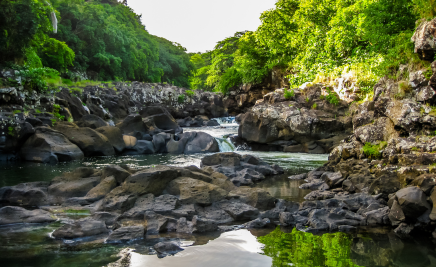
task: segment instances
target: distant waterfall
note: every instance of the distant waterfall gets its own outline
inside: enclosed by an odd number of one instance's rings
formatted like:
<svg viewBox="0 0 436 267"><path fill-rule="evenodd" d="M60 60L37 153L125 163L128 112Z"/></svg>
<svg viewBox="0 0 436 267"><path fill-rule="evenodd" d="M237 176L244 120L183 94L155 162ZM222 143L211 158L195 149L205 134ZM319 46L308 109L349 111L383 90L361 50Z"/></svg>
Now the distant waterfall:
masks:
<svg viewBox="0 0 436 267"><path fill-rule="evenodd" d="M58 21L55 13L53 7L50 15L53 28L53 33L57 33L58 23ZM50 3L46 1L46 4L50 6L51 7Z"/></svg>

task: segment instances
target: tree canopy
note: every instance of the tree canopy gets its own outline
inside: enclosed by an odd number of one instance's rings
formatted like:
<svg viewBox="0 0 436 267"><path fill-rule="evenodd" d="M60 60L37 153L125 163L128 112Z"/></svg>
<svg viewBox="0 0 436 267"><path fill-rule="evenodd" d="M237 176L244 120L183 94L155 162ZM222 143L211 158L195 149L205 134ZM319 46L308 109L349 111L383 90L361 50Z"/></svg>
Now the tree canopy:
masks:
<svg viewBox="0 0 436 267"><path fill-rule="evenodd" d="M421 18L433 18L436 6L433 1L417 0L278 0L274 9L263 12L260 18L262 23L256 31L252 32L239 33L218 43L214 50L205 54L195 55L195 61L202 61L197 57L201 56L207 64L196 70L192 79L198 87L205 86L225 93L229 88L242 83L256 83L262 81L275 66L288 71L291 86L299 86L305 82L335 78L345 72L354 71L360 87L371 87L382 76L394 73L401 64L419 60L413 53L413 44L410 39L416 27L415 22Z"/></svg>
<svg viewBox="0 0 436 267"><path fill-rule="evenodd" d="M189 87L189 75L194 68L186 51L181 45L149 34L141 23L141 16L136 14L125 4L120 3L115 0L53 0L49 1L41 0L12 0L0 2L0 64L16 64L29 68L36 68L47 67L59 71L63 77L73 79L78 76L87 76L92 79L99 80L132 80L148 82L166 82L181 86ZM58 30L55 34L50 20L52 11L56 14L58 21Z"/></svg>

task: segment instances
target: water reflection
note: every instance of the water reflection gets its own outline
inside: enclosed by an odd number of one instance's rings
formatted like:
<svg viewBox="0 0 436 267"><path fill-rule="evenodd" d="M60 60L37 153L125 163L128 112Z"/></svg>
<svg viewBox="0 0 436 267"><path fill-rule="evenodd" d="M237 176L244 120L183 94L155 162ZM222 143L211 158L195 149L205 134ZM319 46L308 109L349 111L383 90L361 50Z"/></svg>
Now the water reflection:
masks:
<svg viewBox="0 0 436 267"><path fill-rule="evenodd" d="M301 232L294 229L288 233L285 229L278 228L264 236L258 237L258 241L265 245L263 251L265 255L270 256L273 260L271 267L294 266L301 267L324 266L328 267L339 266L346 267L363 266L370 267L374 266L395 267L425 267L436 266L436 260L435 245L427 237L420 237L415 240L411 239L403 240L399 238L393 233L391 229L382 229L378 228L370 229L361 228L358 233L352 235L344 233L328 233L321 235L316 235L309 233Z"/></svg>
<svg viewBox="0 0 436 267"><path fill-rule="evenodd" d="M130 267L157 266L164 267L168 266L175 267L181 266L200 267L244 266L257 267L271 266L272 260L270 257L261 254L262 250L262 246L248 230L239 230L221 234L219 238L212 240L207 244L202 246L195 246L185 247L184 250L171 257L167 257L160 259L155 255L142 255L138 253L133 253L131 259L131 263Z"/></svg>

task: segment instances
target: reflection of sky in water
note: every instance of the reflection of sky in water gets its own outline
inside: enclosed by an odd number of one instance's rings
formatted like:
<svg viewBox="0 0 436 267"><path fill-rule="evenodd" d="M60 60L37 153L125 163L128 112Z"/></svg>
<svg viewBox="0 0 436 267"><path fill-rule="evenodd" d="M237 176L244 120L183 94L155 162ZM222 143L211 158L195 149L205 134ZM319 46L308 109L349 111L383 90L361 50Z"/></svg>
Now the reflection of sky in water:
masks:
<svg viewBox="0 0 436 267"><path fill-rule="evenodd" d="M262 250L263 245L258 242L256 238L247 230L238 230L224 233L219 238L209 241L206 245L196 246L184 247L185 250L180 252L175 255L161 259L154 255L143 255L136 253L132 253L131 262L131 267L155 266L164 267L190 266L191 267L204 267L243 266L258 267L271 266L272 258L260 254Z"/></svg>

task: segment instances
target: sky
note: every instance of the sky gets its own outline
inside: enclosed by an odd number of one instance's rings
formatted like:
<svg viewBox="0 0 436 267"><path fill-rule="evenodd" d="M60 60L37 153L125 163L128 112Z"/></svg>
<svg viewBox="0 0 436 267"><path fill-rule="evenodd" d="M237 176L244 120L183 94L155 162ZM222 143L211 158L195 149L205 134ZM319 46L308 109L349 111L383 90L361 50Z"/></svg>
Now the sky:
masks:
<svg viewBox="0 0 436 267"><path fill-rule="evenodd" d="M142 21L149 33L180 44L190 52L204 52L207 50L213 50L217 42L234 35L235 32L249 30L254 32L260 24L260 15L264 11L275 7L276 0L127 0L128 6L132 8L137 14L142 14Z"/></svg>

